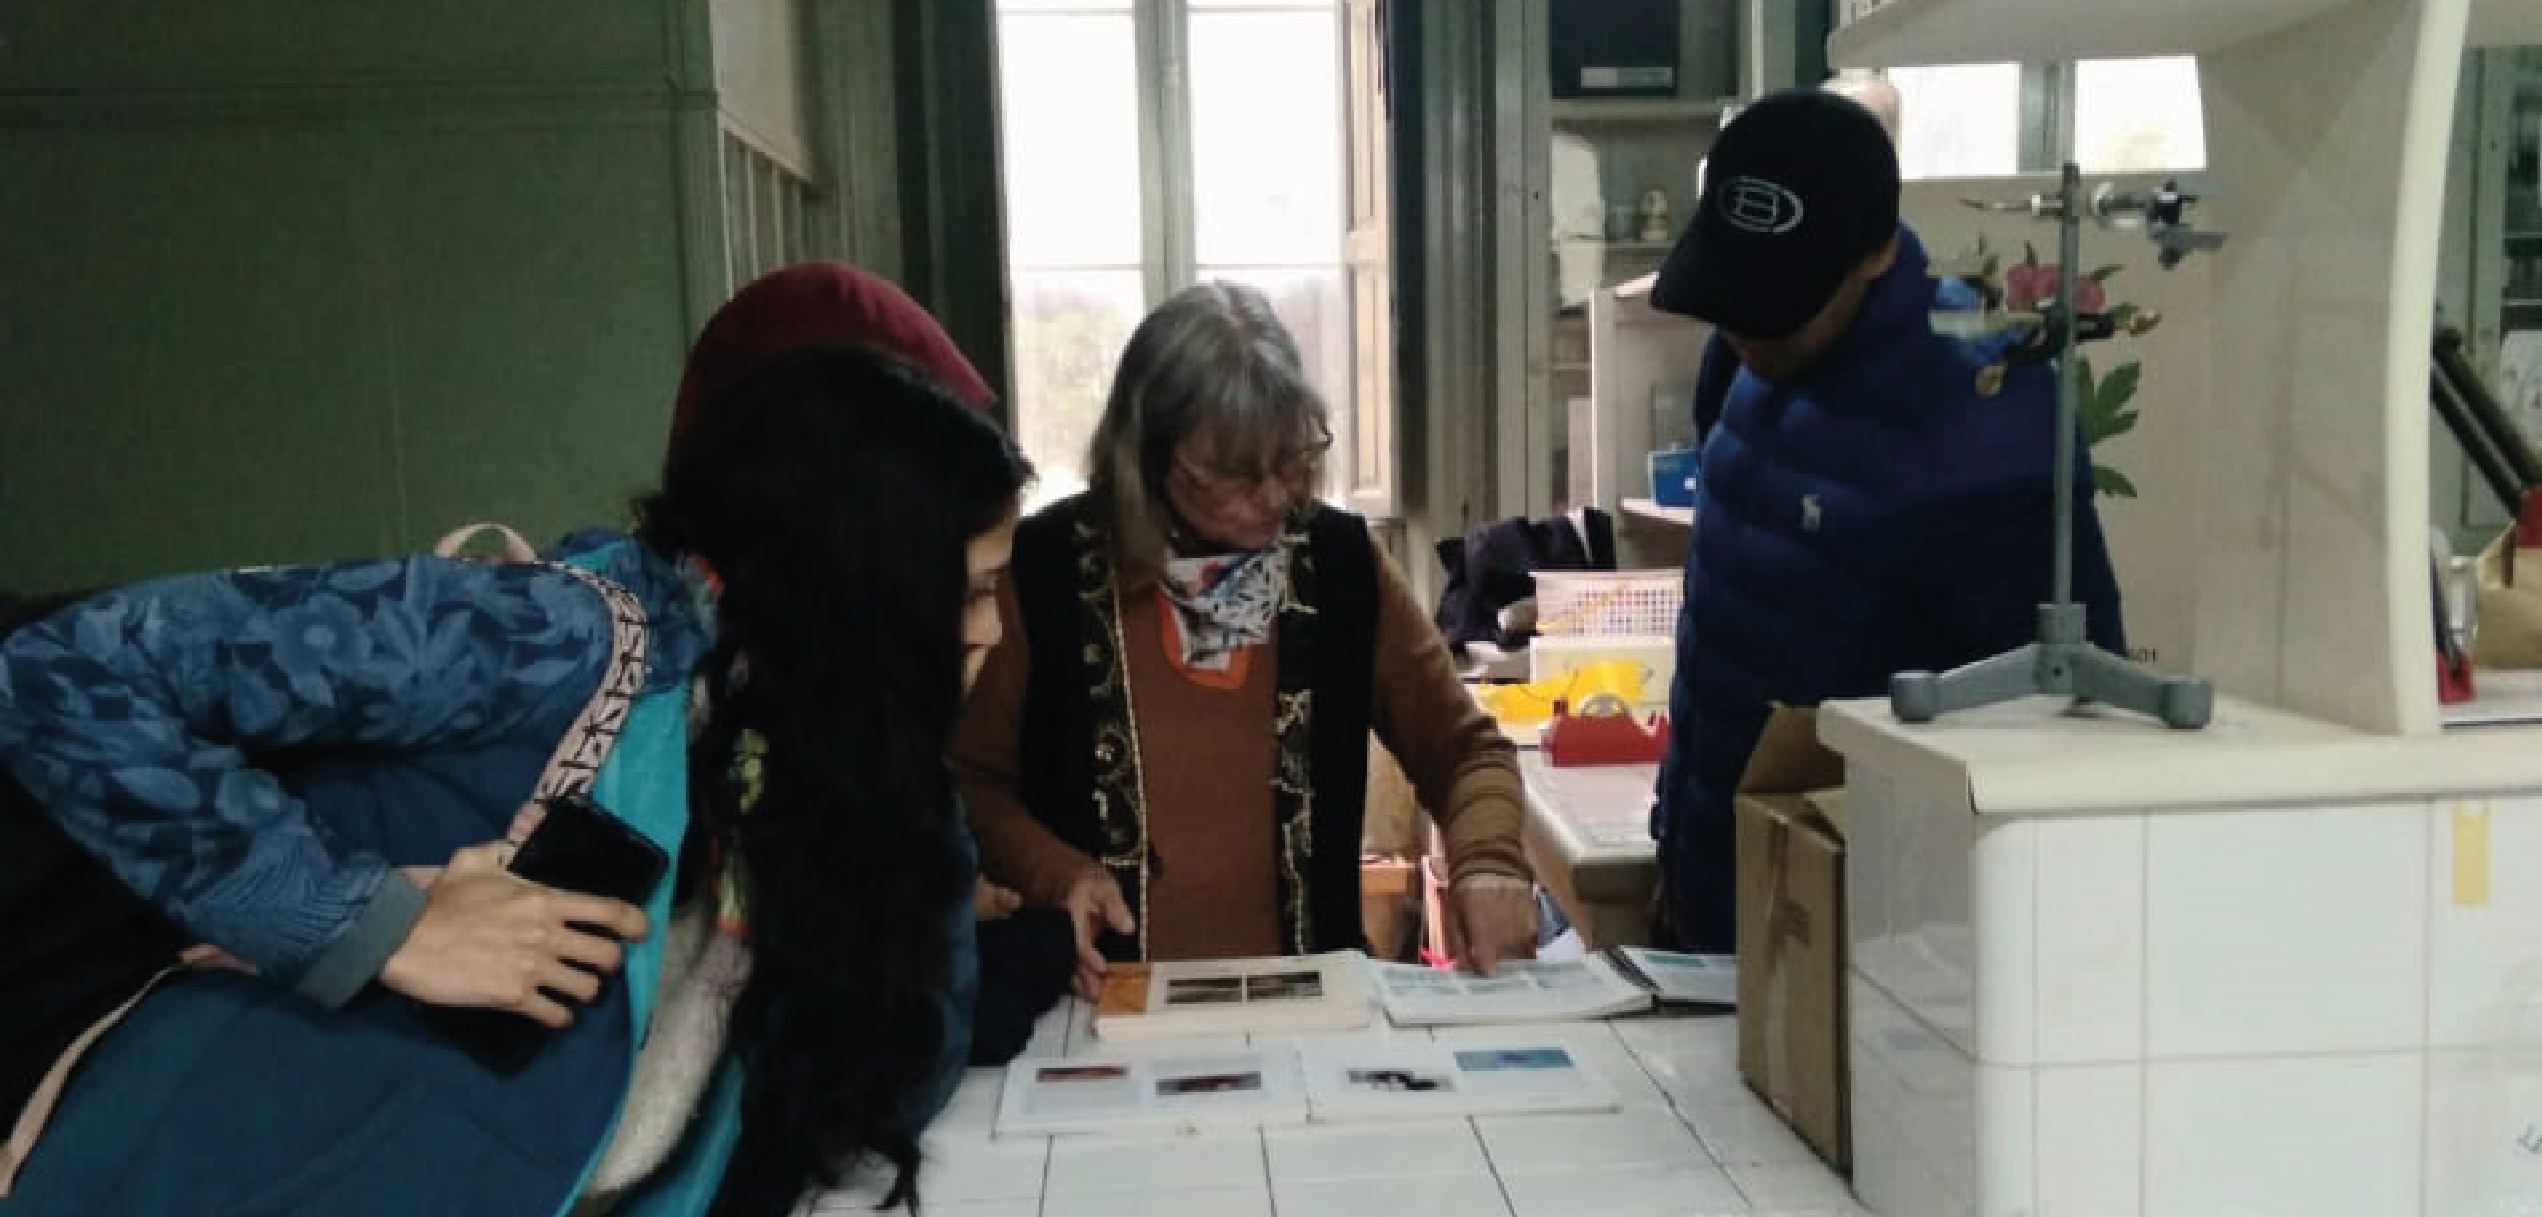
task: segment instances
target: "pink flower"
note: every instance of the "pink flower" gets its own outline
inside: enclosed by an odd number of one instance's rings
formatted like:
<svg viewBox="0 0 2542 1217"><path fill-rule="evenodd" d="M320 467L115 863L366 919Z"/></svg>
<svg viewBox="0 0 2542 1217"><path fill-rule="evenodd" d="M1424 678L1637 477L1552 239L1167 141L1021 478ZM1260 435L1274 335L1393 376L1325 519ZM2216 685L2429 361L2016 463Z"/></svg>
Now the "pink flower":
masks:
<svg viewBox="0 0 2542 1217"><path fill-rule="evenodd" d="M2015 311L2032 311L2058 297L2060 268L2055 264L2043 264L2037 260L2035 249L2025 247L2025 260L2007 269L2004 276L2005 307ZM2106 292L2100 281L2103 271L2079 277L2076 291L2078 312L2095 313L2104 311L2107 305Z"/></svg>

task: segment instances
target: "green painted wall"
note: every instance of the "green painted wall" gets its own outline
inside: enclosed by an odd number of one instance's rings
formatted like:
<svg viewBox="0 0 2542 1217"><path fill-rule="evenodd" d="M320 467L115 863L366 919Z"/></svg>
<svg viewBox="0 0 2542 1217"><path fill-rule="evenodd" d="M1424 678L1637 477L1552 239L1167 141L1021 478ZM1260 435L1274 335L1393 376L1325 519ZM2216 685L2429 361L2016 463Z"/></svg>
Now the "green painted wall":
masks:
<svg viewBox="0 0 2542 1217"><path fill-rule="evenodd" d="M698 241L714 239L713 96L702 5L606 0L315 5L291 0L126 0L13 8L0 66L0 588L47 589L213 565L319 560L413 549L453 523L492 516L544 537L578 523L614 521L651 478L681 356L695 320L723 285L698 283Z"/></svg>

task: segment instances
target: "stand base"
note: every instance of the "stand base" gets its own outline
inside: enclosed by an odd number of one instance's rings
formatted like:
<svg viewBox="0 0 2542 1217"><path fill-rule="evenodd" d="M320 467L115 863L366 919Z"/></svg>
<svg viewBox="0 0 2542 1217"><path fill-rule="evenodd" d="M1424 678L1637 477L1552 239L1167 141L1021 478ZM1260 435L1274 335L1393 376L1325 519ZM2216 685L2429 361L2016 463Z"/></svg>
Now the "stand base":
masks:
<svg viewBox="0 0 2542 1217"><path fill-rule="evenodd" d="M2040 607L2041 641L1943 673L1901 672L1891 678L1892 711L1902 722L1925 723L1941 715L2038 694L2067 695L2144 714L2177 729L2197 729L2208 725L2213 711L2213 686L2207 681L2163 674L2102 650L2085 639L2081 604L2049 604Z"/></svg>

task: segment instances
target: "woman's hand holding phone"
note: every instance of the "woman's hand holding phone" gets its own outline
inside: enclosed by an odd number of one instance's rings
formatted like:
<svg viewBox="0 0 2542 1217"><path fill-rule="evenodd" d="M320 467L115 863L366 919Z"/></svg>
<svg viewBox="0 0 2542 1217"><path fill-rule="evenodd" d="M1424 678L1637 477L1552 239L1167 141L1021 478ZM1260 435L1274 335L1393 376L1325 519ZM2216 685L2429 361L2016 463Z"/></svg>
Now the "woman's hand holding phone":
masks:
<svg viewBox="0 0 2542 1217"><path fill-rule="evenodd" d="M383 985L431 1006L491 1008L523 1015L549 1027L567 1027L574 1017L566 1001L587 1002L599 993L602 975L616 971L623 959L622 940L640 939L650 931L644 911L618 899L556 890L517 876L506 868L515 847L507 841L461 848L443 868L404 868L427 896L423 913L381 970Z"/></svg>

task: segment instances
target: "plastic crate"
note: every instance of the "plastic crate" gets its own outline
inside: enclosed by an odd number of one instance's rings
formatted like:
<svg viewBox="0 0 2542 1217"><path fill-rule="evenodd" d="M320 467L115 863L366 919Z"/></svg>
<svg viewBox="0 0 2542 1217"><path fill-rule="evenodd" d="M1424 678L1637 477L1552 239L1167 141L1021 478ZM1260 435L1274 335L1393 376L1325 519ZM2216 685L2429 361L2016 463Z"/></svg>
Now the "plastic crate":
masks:
<svg viewBox="0 0 2542 1217"><path fill-rule="evenodd" d="M1615 635L1674 636L1682 597L1682 573L1671 569L1606 572L1542 571L1535 573L1538 632L1549 635Z"/></svg>

